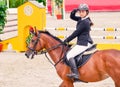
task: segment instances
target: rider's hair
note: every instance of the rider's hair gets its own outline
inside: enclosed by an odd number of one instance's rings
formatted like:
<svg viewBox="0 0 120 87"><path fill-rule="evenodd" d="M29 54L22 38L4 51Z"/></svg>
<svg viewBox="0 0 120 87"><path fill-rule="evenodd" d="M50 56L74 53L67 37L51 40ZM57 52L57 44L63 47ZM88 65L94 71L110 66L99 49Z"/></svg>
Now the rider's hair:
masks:
<svg viewBox="0 0 120 87"><path fill-rule="evenodd" d="M93 26L94 24L90 18L89 16L90 24L90 26ZM86 10L87 16L89 14L89 10Z"/></svg>

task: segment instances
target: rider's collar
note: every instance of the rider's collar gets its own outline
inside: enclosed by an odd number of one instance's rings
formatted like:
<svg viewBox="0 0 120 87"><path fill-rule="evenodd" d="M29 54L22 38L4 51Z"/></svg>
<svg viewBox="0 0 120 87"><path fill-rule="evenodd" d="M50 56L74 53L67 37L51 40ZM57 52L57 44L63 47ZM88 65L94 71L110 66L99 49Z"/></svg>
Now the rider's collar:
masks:
<svg viewBox="0 0 120 87"><path fill-rule="evenodd" d="M84 20L88 18L88 16L85 17L80 20Z"/></svg>

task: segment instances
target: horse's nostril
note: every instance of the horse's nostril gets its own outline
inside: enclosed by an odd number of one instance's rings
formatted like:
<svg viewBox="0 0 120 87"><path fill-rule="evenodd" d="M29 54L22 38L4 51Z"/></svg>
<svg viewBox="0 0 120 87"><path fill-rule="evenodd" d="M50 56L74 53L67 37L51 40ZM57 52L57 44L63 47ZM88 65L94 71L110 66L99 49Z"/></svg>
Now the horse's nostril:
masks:
<svg viewBox="0 0 120 87"><path fill-rule="evenodd" d="M29 57L29 56L26 52L25 55L28 59Z"/></svg>

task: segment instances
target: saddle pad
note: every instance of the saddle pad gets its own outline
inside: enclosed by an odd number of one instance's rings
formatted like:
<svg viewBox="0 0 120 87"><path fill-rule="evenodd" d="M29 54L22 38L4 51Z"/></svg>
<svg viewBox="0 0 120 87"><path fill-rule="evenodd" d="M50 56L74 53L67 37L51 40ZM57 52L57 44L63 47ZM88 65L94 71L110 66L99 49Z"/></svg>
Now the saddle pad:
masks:
<svg viewBox="0 0 120 87"><path fill-rule="evenodd" d="M79 56L75 58L76 62L76 64L78 68L82 66L86 63L87 63L87 62L91 57L92 54L89 54L85 55Z"/></svg>
<svg viewBox="0 0 120 87"><path fill-rule="evenodd" d="M82 66L90 59L91 55L95 53L97 51L96 46L96 44L93 45L89 48L84 51L75 57L76 64L78 68ZM65 64L69 66L69 63L65 55L64 60L64 62L67 63Z"/></svg>
<svg viewBox="0 0 120 87"><path fill-rule="evenodd" d="M75 57L76 64L78 68L84 65L90 58L92 54L86 54L88 55L79 56ZM70 66L68 61L67 58L63 58L65 59L63 60L66 65Z"/></svg>
<svg viewBox="0 0 120 87"><path fill-rule="evenodd" d="M82 54L85 55L91 54L97 51L99 49L93 49L89 51L86 51Z"/></svg>

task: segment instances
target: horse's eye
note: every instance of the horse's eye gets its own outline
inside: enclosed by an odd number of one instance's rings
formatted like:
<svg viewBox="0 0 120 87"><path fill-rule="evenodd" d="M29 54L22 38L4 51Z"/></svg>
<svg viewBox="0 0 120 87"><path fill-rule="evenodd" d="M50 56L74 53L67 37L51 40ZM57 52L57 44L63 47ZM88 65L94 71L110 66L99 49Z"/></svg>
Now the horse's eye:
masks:
<svg viewBox="0 0 120 87"><path fill-rule="evenodd" d="M34 42L34 40L31 40L31 42Z"/></svg>

